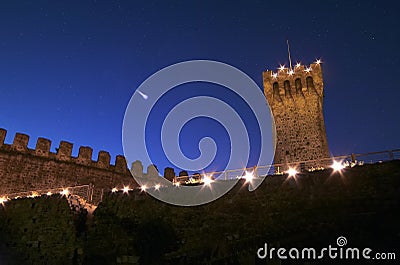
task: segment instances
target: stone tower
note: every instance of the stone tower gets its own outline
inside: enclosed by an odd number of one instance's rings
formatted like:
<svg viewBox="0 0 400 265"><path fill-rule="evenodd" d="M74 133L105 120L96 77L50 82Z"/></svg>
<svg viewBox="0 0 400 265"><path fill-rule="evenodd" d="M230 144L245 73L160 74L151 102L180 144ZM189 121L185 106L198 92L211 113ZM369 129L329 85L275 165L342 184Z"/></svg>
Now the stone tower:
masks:
<svg viewBox="0 0 400 265"><path fill-rule="evenodd" d="M292 69L281 66L276 73L268 70L263 73L264 94L271 108L275 123L276 133L276 147L274 159L274 164L280 164L280 170L288 170L287 164L295 162L295 166L302 170L306 169L326 166L327 164L318 160L330 157L329 153L324 122L323 111L323 81L321 65L319 60L308 67L298 64Z"/></svg>

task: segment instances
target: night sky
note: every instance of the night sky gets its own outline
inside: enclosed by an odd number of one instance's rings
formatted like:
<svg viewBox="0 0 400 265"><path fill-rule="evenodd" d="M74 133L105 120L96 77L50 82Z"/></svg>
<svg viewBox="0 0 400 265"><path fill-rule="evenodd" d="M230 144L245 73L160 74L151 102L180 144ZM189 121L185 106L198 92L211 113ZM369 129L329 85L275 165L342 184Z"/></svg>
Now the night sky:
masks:
<svg viewBox="0 0 400 265"><path fill-rule="evenodd" d="M3 1L0 5L0 127L8 130L6 142L11 143L16 131L31 135L29 147L34 148L38 136L52 140L52 151L62 139L74 143L73 155L77 155L80 144L94 148L93 159L97 159L97 151L102 150L110 151L113 162L115 155L123 153L121 139L122 124L126 107L136 88L153 73L169 65L187 60L206 59L227 63L245 72L262 88L262 72L267 69L277 69L281 63L288 65L286 39L290 40L292 60L308 65L318 59L322 59L325 87L324 114L330 152L335 155L376 151L400 148L398 138L400 134L399 107L400 89L398 85L400 58L398 47L400 40L400 22L395 1L303 1L261 1L246 3L203 1L199 2L183 1L136 3L132 1L68 1L64 2L46 1ZM188 156L196 156L197 144L184 143ZM166 109L177 103L172 98L163 101ZM219 132L218 124L208 124L216 127L216 138L224 138L224 131ZM161 169L168 165L161 157L157 166ZM193 91L201 91L201 86L195 86ZM190 135L189 127L183 131Z"/></svg>

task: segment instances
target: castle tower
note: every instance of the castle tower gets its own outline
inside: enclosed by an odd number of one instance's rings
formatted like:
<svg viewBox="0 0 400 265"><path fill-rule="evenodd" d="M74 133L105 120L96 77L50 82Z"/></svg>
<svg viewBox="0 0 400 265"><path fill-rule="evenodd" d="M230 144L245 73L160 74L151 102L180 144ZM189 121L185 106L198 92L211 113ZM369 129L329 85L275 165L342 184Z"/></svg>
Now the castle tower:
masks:
<svg viewBox="0 0 400 265"><path fill-rule="evenodd" d="M276 147L274 160L274 164L280 164L281 171L288 169L287 163L299 162L295 165L302 169L307 169L313 167L322 167L326 166L326 162L317 161L324 158L329 158L329 153L324 122L323 111L323 81L321 65L319 60L308 67L298 64L292 69L281 66L277 72L266 70L263 74L264 94L271 108L276 128Z"/></svg>

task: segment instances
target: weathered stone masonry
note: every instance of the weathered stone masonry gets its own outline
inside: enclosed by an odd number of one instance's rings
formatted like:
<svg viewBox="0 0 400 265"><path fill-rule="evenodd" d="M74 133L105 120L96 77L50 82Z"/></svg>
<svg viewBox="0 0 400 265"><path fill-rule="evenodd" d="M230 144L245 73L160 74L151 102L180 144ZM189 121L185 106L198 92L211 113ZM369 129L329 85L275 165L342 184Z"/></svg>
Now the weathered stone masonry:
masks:
<svg viewBox="0 0 400 265"><path fill-rule="evenodd" d="M302 161L317 160L330 157L326 135L323 113L323 80L321 66L319 63L312 63L309 68L305 68L303 65L295 67L292 72L287 68L281 69L275 74L271 71L263 71L264 94L271 108L275 123L276 129L276 147L274 161L275 164L283 164L281 169L286 169L285 163L289 163ZM324 166L322 162L317 161L303 164L306 168Z"/></svg>
<svg viewBox="0 0 400 265"><path fill-rule="evenodd" d="M38 138L35 149L28 149L29 136L25 134L17 133L11 145L4 142L7 131L0 128L0 194L6 194L55 188L76 186L90 184L94 184L94 202L99 200L98 196L102 193L102 190L108 191L115 187L122 188L124 185L137 186L128 170L125 158L119 155L115 160L115 165L110 164L110 156L108 152L101 151L98 154L97 162L92 160L92 148L80 146L78 157L72 157L72 152L73 144L65 141L61 141L56 153L50 153L51 141L44 138Z"/></svg>

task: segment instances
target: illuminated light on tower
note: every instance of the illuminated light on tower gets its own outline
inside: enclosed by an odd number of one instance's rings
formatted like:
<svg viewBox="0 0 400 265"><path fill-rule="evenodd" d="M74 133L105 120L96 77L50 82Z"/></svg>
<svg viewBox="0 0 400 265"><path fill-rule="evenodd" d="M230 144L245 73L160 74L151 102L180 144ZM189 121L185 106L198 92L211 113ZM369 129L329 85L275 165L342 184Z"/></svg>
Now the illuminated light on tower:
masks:
<svg viewBox="0 0 400 265"><path fill-rule="evenodd" d="M130 187L128 186L124 186L123 189L123 193L128 193L130 189Z"/></svg>
<svg viewBox="0 0 400 265"><path fill-rule="evenodd" d="M288 73L288 75L292 76L294 73L293 69L292 71L291 69Z"/></svg>
<svg viewBox="0 0 400 265"><path fill-rule="evenodd" d="M300 61L299 63L298 61L295 66L297 68L299 68L301 65Z"/></svg>
<svg viewBox="0 0 400 265"><path fill-rule="evenodd" d="M322 63L321 59L317 59L316 62L317 66L318 65Z"/></svg>
<svg viewBox="0 0 400 265"><path fill-rule="evenodd" d="M294 168L289 167L289 168L286 172L288 175L288 177L295 177L298 173L298 171Z"/></svg>
<svg viewBox="0 0 400 265"><path fill-rule="evenodd" d="M146 191L147 187L146 185L142 185L140 189L142 190L140 191Z"/></svg>
<svg viewBox="0 0 400 265"><path fill-rule="evenodd" d="M68 196L69 194L69 190L67 189L63 189L61 193L59 193L63 196Z"/></svg>
<svg viewBox="0 0 400 265"><path fill-rule="evenodd" d="M308 73L311 71L311 67L309 67L304 70L304 71Z"/></svg>
<svg viewBox="0 0 400 265"><path fill-rule="evenodd" d="M160 184L156 184L154 188L156 189L154 190L159 190L161 186Z"/></svg>
<svg viewBox="0 0 400 265"><path fill-rule="evenodd" d="M254 178L253 172L250 172L246 171L244 178L246 183L249 182L251 182Z"/></svg>
<svg viewBox="0 0 400 265"><path fill-rule="evenodd" d="M2 197L0 197L0 204L3 205L5 205L3 204L9 200L4 196Z"/></svg>
<svg viewBox="0 0 400 265"><path fill-rule="evenodd" d="M46 193L47 196L51 196L52 194L52 192L50 191Z"/></svg>
<svg viewBox="0 0 400 265"><path fill-rule="evenodd" d="M285 69L285 65L280 65L279 70L282 71Z"/></svg>
<svg viewBox="0 0 400 265"><path fill-rule="evenodd" d="M111 192L114 193L118 191L118 189L114 187L115 188L112 188Z"/></svg>
<svg viewBox="0 0 400 265"><path fill-rule="evenodd" d="M333 161L333 165L332 163L331 168L332 168L334 172L339 172L346 167L341 163L343 162Z"/></svg>

